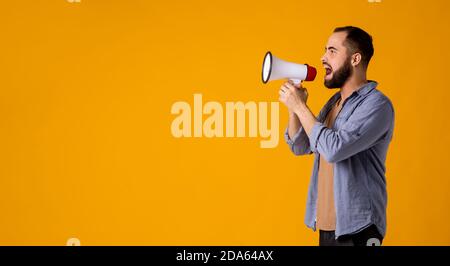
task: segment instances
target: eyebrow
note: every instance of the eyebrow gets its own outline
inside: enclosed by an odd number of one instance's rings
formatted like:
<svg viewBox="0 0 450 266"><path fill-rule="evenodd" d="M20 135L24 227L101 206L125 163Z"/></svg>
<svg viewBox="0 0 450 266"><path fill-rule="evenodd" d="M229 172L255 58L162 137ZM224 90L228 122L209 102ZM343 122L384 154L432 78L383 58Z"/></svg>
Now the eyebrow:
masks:
<svg viewBox="0 0 450 266"><path fill-rule="evenodd" d="M338 49L332 46L328 47L325 47L325 50L334 50L338 51Z"/></svg>

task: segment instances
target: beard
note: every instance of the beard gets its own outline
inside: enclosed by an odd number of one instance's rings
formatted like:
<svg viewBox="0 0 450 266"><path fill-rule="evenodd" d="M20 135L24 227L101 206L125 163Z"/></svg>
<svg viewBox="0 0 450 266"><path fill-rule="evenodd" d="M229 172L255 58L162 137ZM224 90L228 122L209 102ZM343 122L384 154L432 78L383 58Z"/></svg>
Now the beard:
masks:
<svg viewBox="0 0 450 266"><path fill-rule="evenodd" d="M340 68L333 73L333 77L329 80L324 79L324 84L328 89L341 88L346 82L352 74L351 57L349 57Z"/></svg>

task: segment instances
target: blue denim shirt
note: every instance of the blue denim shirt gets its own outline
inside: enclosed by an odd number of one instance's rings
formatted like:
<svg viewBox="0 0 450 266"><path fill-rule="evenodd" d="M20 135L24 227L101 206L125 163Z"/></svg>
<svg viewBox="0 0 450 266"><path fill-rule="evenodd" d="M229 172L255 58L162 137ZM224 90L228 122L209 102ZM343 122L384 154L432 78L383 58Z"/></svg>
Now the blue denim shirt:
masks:
<svg viewBox="0 0 450 266"><path fill-rule="evenodd" d="M394 123L394 109L389 99L376 88L377 84L375 81L369 81L345 100L332 128L325 127L323 123L329 111L341 96L339 91L333 95L320 112L309 137L308 137L302 126L292 139L290 139L286 128L285 139L292 152L296 155L301 155L314 153L315 157L308 193L305 220L306 225L316 231L316 212L319 156L324 156L327 161L334 164L334 197L336 216L336 238L342 235L357 233L374 223L384 238L386 230L386 215L387 195L386 191L385 164L388 147L393 135Z"/></svg>

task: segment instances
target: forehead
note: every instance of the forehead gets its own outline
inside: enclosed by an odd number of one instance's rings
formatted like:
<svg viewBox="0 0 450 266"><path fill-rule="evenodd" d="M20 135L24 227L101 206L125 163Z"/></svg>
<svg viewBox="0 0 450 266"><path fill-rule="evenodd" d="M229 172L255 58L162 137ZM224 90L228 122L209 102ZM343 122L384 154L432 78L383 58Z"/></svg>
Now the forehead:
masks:
<svg viewBox="0 0 450 266"><path fill-rule="evenodd" d="M329 38L327 42L327 47L334 47L338 49L345 49L344 42L346 38L347 34L346 32L334 32Z"/></svg>

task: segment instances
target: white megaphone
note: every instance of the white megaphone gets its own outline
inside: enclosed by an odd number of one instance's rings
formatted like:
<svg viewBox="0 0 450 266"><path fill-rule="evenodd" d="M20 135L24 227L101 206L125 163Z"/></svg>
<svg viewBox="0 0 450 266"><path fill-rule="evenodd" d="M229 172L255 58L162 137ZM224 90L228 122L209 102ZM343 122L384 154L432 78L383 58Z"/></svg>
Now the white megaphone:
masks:
<svg viewBox="0 0 450 266"><path fill-rule="evenodd" d="M298 64L290 62L285 61L276 57L269 51L265 55L262 68L262 79L263 83L267 83L269 81L287 78L297 85L303 80L308 81L313 81L315 78L317 72L315 68L310 66L306 64Z"/></svg>

